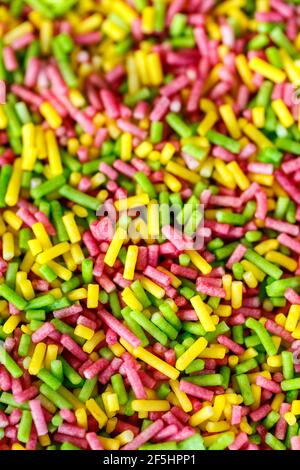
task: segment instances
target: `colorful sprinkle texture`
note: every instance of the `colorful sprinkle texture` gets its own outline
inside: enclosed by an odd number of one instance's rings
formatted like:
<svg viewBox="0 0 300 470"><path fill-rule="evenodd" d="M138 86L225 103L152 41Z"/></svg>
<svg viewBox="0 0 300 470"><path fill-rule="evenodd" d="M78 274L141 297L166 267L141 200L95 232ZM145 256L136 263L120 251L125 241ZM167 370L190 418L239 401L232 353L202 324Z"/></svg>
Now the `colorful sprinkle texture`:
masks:
<svg viewBox="0 0 300 470"><path fill-rule="evenodd" d="M300 7L297 0L37 0L11 0L0 5L0 450L266 450L300 450L300 232Z"/></svg>

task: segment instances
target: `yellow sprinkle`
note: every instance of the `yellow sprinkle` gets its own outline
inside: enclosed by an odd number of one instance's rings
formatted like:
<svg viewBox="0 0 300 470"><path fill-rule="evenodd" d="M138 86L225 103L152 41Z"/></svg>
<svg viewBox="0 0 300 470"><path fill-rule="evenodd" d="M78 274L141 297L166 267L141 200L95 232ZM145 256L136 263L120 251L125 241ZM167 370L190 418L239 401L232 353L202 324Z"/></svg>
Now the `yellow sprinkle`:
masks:
<svg viewBox="0 0 300 470"><path fill-rule="evenodd" d="M300 415L300 400L293 400L292 403L291 411L293 415Z"/></svg>
<svg viewBox="0 0 300 470"><path fill-rule="evenodd" d="M83 427L81 428L87 429L88 427L88 423L86 410L83 408L75 410L75 415L78 426Z"/></svg>
<svg viewBox="0 0 300 470"><path fill-rule="evenodd" d="M163 80L163 75L161 63L159 55L156 53L152 53L147 56L147 68L151 83L153 86L157 86L161 84Z"/></svg>
<svg viewBox="0 0 300 470"><path fill-rule="evenodd" d="M46 120L51 128L56 129L61 126L62 122L62 118L61 117L49 102L46 101L41 104L39 109L41 114Z"/></svg>
<svg viewBox="0 0 300 470"><path fill-rule="evenodd" d="M176 368L181 371L185 370L191 362L199 356L203 351L206 347L208 343L207 342L203 337L196 339L196 341L177 359L176 364Z"/></svg>
<svg viewBox="0 0 300 470"><path fill-rule="evenodd" d="M130 133L126 132L127 133L123 133L120 140L120 156L123 161L127 161L130 160L131 156L132 148L132 137Z"/></svg>
<svg viewBox="0 0 300 470"><path fill-rule="evenodd" d="M52 130L47 130L45 134L46 145L48 157L51 173L53 176L57 176L63 173L63 169L62 165L58 146L55 134Z"/></svg>
<svg viewBox="0 0 300 470"><path fill-rule="evenodd" d="M33 375L37 375L43 366L44 359L46 352L47 347L45 343L41 342L35 346L35 347L30 363L28 370L29 374Z"/></svg>
<svg viewBox="0 0 300 470"><path fill-rule="evenodd" d="M95 400L91 398L85 403L86 407L91 414L96 420L98 422L99 426L100 429L104 427L106 423L108 418L107 417L103 411L99 406Z"/></svg>
<svg viewBox="0 0 300 470"><path fill-rule="evenodd" d="M291 426L295 424L296 424L297 420L295 415L291 412L288 412L284 414L284 418L287 423Z"/></svg>
<svg viewBox="0 0 300 470"><path fill-rule="evenodd" d="M167 187L174 193L181 191L182 187L182 185L178 179L173 175L169 173L165 172L164 173L164 178L163 180Z"/></svg>
<svg viewBox="0 0 300 470"><path fill-rule="evenodd" d="M45 250L52 247L52 244L48 234L44 226L41 222L36 222L38 223L33 224L31 228L35 236L40 243L42 247L43 250Z"/></svg>
<svg viewBox="0 0 300 470"><path fill-rule="evenodd" d="M258 283L255 277L251 271L246 271L243 275L243 279L248 286L249 288L253 288L257 287Z"/></svg>
<svg viewBox="0 0 300 470"><path fill-rule="evenodd" d="M135 296L132 290L128 287L126 287L121 294L123 301L133 310L143 311L143 306Z"/></svg>
<svg viewBox="0 0 300 470"><path fill-rule="evenodd" d="M54 344L51 344L47 346L47 349L44 364L46 369L50 370L51 364L52 361L56 360L58 353L58 346Z"/></svg>
<svg viewBox="0 0 300 470"><path fill-rule="evenodd" d="M86 341L82 348L85 353L91 354L92 352L96 347L99 344L105 339L105 335L103 331L101 330L97 332L96 332L90 340Z"/></svg>
<svg viewBox="0 0 300 470"><path fill-rule="evenodd" d="M271 240L266 240L260 243L254 247L254 249L258 254L263 255L269 251L278 249L279 243L277 240L273 240L273 239Z"/></svg>
<svg viewBox="0 0 300 470"><path fill-rule="evenodd" d="M225 300L229 300L231 299L232 281L232 276L229 274L227 274L222 276L222 286L224 289L226 294L225 299Z"/></svg>
<svg viewBox="0 0 300 470"><path fill-rule="evenodd" d="M62 219L69 237L71 243L76 243L80 241L81 239L81 235L79 231L78 227L76 223L74 214L70 211L69 213L63 216Z"/></svg>
<svg viewBox="0 0 300 470"><path fill-rule="evenodd" d="M74 334L78 336L87 340L90 340L94 335L94 330L91 329L83 325L78 324L74 330Z"/></svg>
<svg viewBox="0 0 300 470"><path fill-rule="evenodd" d="M149 202L147 209L147 215L148 231L150 239L156 239L159 235L160 231L159 226L159 205L158 205L156 200L153 200Z"/></svg>
<svg viewBox="0 0 300 470"><path fill-rule="evenodd" d="M209 347L203 350L199 355L200 358L223 359L224 359L227 349L225 346L217 344L215 346L214 344Z"/></svg>
<svg viewBox="0 0 300 470"><path fill-rule="evenodd" d="M62 242L50 248L45 250L43 253L39 254L37 258L37 262L40 264L45 264L49 261L69 251L71 245L67 242Z"/></svg>
<svg viewBox="0 0 300 470"><path fill-rule="evenodd" d="M300 79L300 71L299 67L287 53L283 48L279 50L281 61L282 59L283 67L288 77L289 81L293 83L294 85L298 86Z"/></svg>
<svg viewBox="0 0 300 470"><path fill-rule="evenodd" d="M262 149L268 147L273 147L273 143L260 131L252 124L251 123L247 123L243 128L243 132L255 143Z"/></svg>
<svg viewBox="0 0 300 470"><path fill-rule="evenodd" d="M0 104L0 129L6 129L8 122L7 116L6 116L3 105Z"/></svg>
<svg viewBox="0 0 300 470"><path fill-rule="evenodd" d="M176 380L171 380L170 379L169 384L171 388L175 394L179 402L182 409L187 413L191 411L192 411L193 407L191 402L188 397L184 392L180 390L179 386L179 382Z"/></svg>
<svg viewBox="0 0 300 470"><path fill-rule="evenodd" d="M224 161L218 158L217 157L214 161L215 167L220 179L222 180L224 185L229 188L231 189L235 189L236 185L235 179L233 178L232 173L228 168Z"/></svg>
<svg viewBox="0 0 300 470"><path fill-rule="evenodd" d="M228 104L223 104L225 105L220 106L219 111L227 129L228 129L229 133L233 139L238 139L241 137L241 133L235 113L234 113L232 108L233 107Z"/></svg>
<svg viewBox="0 0 300 470"><path fill-rule="evenodd" d="M96 308L98 307L99 299L99 285L97 284L90 284L88 285L87 300L87 308L91 309ZM87 338L85 339L89 339L91 338Z"/></svg>
<svg viewBox="0 0 300 470"><path fill-rule="evenodd" d="M166 165L168 162L173 156L176 150L174 146L170 143L166 143L163 148L161 152L161 156L160 160L163 165Z"/></svg>
<svg viewBox="0 0 300 470"><path fill-rule="evenodd" d="M137 196L133 196L128 198L120 199L117 201L115 201L115 206L118 211L121 211L130 209L145 205L147 205L149 201L149 197L147 193L143 193Z"/></svg>
<svg viewBox="0 0 300 470"><path fill-rule="evenodd" d="M236 309L240 308L242 305L242 301L243 293L242 295L243 287L243 283L240 281L234 281L232 282L231 295L231 303L233 308Z"/></svg>
<svg viewBox="0 0 300 470"><path fill-rule="evenodd" d="M102 17L99 13L95 13L80 21L76 26L76 33L79 34L83 34L88 33L92 31L97 30L100 26L102 22Z"/></svg>
<svg viewBox="0 0 300 470"><path fill-rule="evenodd" d="M205 406L202 408L190 417L189 422L190 426L194 427L197 426L198 426L205 421L209 419L213 416L214 412L213 408L210 406Z"/></svg>
<svg viewBox="0 0 300 470"><path fill-rule="evenodd" d="M285 326L284 326L287 331L293 332L296 328L297 325L300 317L300 306L298 305L291 305L286 321Z"/></svg>
<svg viewBox="0 0 300 470"><path fill-rule="evenodd" d="M272 410L278 412L280 409L281 404L283 403L285 399L285 395L282 393L278 394L277 394L272 401L271 406Z"/></svg>
<svg viewBox="0 0 300 470"><path fill-rule="evenodd" d="M252 117L254 126L258 128L263 128L265 124L265 108L261 106L257 106L252 109Z"/></svg>
<svg viewBox="0 0 300 470"><path fill-rule="evenodd" d="M230 171L238 187L243 191L249 187L250 183L247 177L241 169L239 165L236 161L232 161L227 164L227 167Z"/></svg>
<svg viewBox="0 0 300 470"><path fill-rule="evenodd" d="M258 57L252 57L249 62L249 65L250 69L258 73L264 77L276 83L281 83L285 80L286 76L286 75L283 71L263 60Z"/></svg>
<svg viewBox="0 0 300 470"><path fill-rule="evenodd" d="M22 163L20 158L18 158L14 160L14 161L12 174L8 185L5 197L5 203L9 206L11 207L16 205L18 201L19 197L19 192L21 187L22 167Z"/></svg>
<svg viewBox="0 0 300 470"><path fill-rule="evenodd" d="M153 149L153 145L149 142L145 141L143 142L142 142L136 147L134 151L137 156L142 159L146 158L152 151Z"/></svg>
<svg viewBox="0 0 300 470"><path fill-rule="evenodd" d="M69 292L67 296L68 296L69 300L73 301L82 300L87 298L87 289L83 288L79 288L74 290L70 292Z"/></svg>
<svg viewBox="0 0 300 470"><path fill-rule="evenodd" d="M255 91L255 87L253 83L253 77L250 69L249 68L248 62L245 56L241 54L236 57L236 64L237 70L242 80L251 92Z"/></svg>
<svg viewBox="0 0 300 470"><path fill-rule="evenodd" d="M154 28L155 11L153 7L148 6L144 8L143 7L142 16L141 29L144 34L150 34L153 32Z"/></svg>
<svg viewBox="0 0 300 470"><path fill-rule="evenodd" d="M72 272L70 270L59 264L54 261L48 261L47 264L55 273L55 274L63 280L66 281L70 280L72 276Z"/></svg>
<svg viewBox="0 0 300 470"><path fill-rule="evenodd" d="M179 375L179 371L158 357L141 347L133 349L133 355L152 367L168 377L173 380L177 379Z"/></svg>
<svg viewBox="0 0 300 470"><path fill-rule="evenodd" d="M3 260L8 261L14 258L15 254L14 238L12 233L8 232L6 232L2 237L2 250Z"/></svg>
<svg viewBox="0 0 300 470"><path fill-rule="evenodd" d="M232 312L232 307L229 305L224 305L220 304L215 310L214 308L214 313L219 316L223 317L227 317L231 316Z"/></svg>
<svg viewBox="0 0 300 470"><path fill-rule="evenodd" d="M11 315L6 321L3 326L3 330L4 334L10 335L15 329L17 327L21 320L21 315Z"/></svg>
<svg viewBox="0 0 300 470"><path fill-rule="evenodd" d="M20 287L22 294L22 295L26 300L30 300L34 298L35 297L35 293L30 280L27 279L20 282Z"/></svg>
<svg viewBox="0 0 300 470"><path fill-rule="evenodd" d="M280 122L283 126L283 127L288 128L294 124L294 119L292 115L286 105L282 99L279 99L272 101L271 105Z"/></svg>
<svg viewBox="0 0 300 470"><path fill-rule="evenodd" d="M170 408L170 403L166 400L133 400L132 403L132 409L139 412L142 411L153 412L168 411Z"/></svg>
<svg viewBox="0 0 300 470"><path fill-rule="evenodd" d="M104 392L106 393L102 393L101 398L102 398L105 410L106 413L109 418L113 417L120 408L120 407L117 394L109 392Z"/></svg>
<svg viewBox="0 0 300 470"><path fill-rule="evenodd" d="M19 217L13 212L9 210L7 210L3 212L3 220L11 227L15 230L18 231L22 225L23 223L22 219Z"/></svg>
<svg viewBox="0 0 300 470"><path fill-rule="evenodd" d="M200 176L198 175L194 172L184 167L183 166L172 161L169 161L166 166L166 171L175 175L176 176L180 175L181 178L190 182L194 184L200 181Z"/></svg>
<svg viewBox="0 0 300 470"><path fill-rule="evenodd" d="M134 439L134 433L130 430L126 430L124 431L116 436L115 435L115 439L119 441L120 445L121 446L122 446L130 442Z"/></svg>
<svg viewBox="0 0 300 470"><path fill-rule="evenodd" d="M11 450L18 451L26 451L27 449L19 443L13 443L11 449Z"/></svg>
<svg viewBox="0 0 300 470"><path fill-rule="evenodd" d="M210 307L204 303L199 295L196 295L190 299L190 301L202 325L206 332L213 331L215 331L216 328L210 316L210 312L212 311Z"/></svg>
<svg viewBox="0 0 300 470"><path fill-rule="evenodd" d="M205 136L207 133L214 125L218 120L218 115L215 110L209 110L206 114L202 121L200 123L197 129L198 134L201 136Z"/></svg>
<svg viewBox="0 0 300 470"><path fill-rule="evenodd" d="M284 267L285 268L291 272L293 272L296 270L298 265L297 261L292 258L285 255L279 252L274 251L270 251L265 255L266 260L270 261Z"/></svg>
<svg viewBox="0 0 300 470"><path fill-rule="evenodd" d="M144 276L143 275L140 279L141 285L142 283L143 288L151 294L158 299L162 299L164 297L165 293L164 289L146 277Z"/></svg>
<svg viewBox="0 0 300 470"><path fill-rule="evenodd" d="M212 268L207 262L197 251L191 250L185 250L186 254L188 254L192 263L205 275L209 274L211 272Z"/></svg>
<svg viewBox="0 0 300 470"><path fill-rule="evenodd" d="M125 263L123 275L124 279L131 280L135 279L134 278L135 269L138 253L138 247L135 245L130 245L127 251Z"/></svg>

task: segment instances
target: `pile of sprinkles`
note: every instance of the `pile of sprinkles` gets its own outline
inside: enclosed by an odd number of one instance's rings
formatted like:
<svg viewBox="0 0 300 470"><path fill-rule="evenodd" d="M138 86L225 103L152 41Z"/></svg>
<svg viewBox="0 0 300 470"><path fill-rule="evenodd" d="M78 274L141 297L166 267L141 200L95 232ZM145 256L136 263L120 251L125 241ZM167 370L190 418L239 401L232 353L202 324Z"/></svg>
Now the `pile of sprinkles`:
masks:
<svg viewBox="0 0 300 470"><path fill-rule="evenodd" d="M0 2L0 450L300 450L300 105L300 6L296 0L12 0Z"/></svg>

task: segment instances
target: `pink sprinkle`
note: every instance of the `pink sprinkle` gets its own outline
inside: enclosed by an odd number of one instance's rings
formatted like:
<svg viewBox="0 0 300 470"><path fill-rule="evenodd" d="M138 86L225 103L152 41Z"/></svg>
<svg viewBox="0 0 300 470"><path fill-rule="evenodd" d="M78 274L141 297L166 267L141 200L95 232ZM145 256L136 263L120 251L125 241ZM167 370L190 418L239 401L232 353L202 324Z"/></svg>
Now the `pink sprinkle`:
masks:
<svg viewBox="0 0 300 470"><path fill-rule="evenodd" d="M249 440L247 434L244 432L240 432L235 438L234 442L230 445L227 447L231 450L239 450L243 447L248 444Z"/></svg>
<svg viewBox="0 0 300 470"><path fill-rule="evenodd" d="M18 67L18 65L14 50L9 46L7 46L3 48L3 58L4 64L6 69L11 72L17 69Z"/></svg>
<svg viewBox="0 0 300 470"><path fill-rule="evenodd" d="M49 322L46 322L32 334L31 339L33 343L38 343L45 339L48 336L53 332L55 331L55 328L53 324Z"/></svg>
<svg viewBox="0 0 300 470"><path fill-rule="evenodd" d="M206 401L212 401L214 394L214 392L212 391L184 380L180 380L180 387L179 385L180 390L188 394Z"/></svg>
<svg viewBox="0 0 300 470"><path fill-rule="evenodd" d="M53 316L60 319L63 318L77 314L83 311L83 309L81 305L72 305L72 306L57 310L54 310L53 312Z"/></svg>
<svg viewBox="0 0 300 470"><path fill-rule="evenodd" d="M299 234L299 227L293 224L275 219L268 217L266 217L265 222L265 227L273 229L279 232L283 232L293 236L298 236Z"/></svg>
<svg viewBox="0 0 300 470"><path fill-rule="evenodd" d="M237 425L241 423L243 415L242 412L242 406L237 405L233 405L232 407L231 424L233 425Z"/></svg>
<svg viewBox="0 0 300 470"><path fill-rule="evenodd" d="M211 283L207 279L197 278L196 285L196 289L197 291L210 296L221 298L225 298L226 294L225 290L221 287L216 286Z"/></svg>
<svg viewBox="0 0 300 470"><path fill-rule="evenodd" d="M136 348L141 344L141 340L138 338L127 328L119 321L109 313L106 310L102 309L104 310L99 310L98 314L101 319L114 331L121 337L125 339L127 341L135 348Z"/></svg>
<svg viewBox="0 0 300 470"><path fill-rule="evenodd" d="M91 366L84 370L83 374L85 378L90 380L91 379L104 370L109 364L108 360L104 358L100 358L91 365Z"/></svg>
<svg viewBox="0 0 300 470"><path fill-rule="evenodd" d="M76 418L74 414L71 410L64 408L65 409L61 409L59 413L62 418L66 421L71 424L76 423Z"/></svg>
<svg viewBox="0 0 300 470"><path fill-rule="evenodd" d="M270 405L268 404L264 404L259 408L252 412L250 414L251 419L255 422L262 420L271 410L272 409Z"/></svg>
<svg viewBox="0 0 300 470"><path fill-rule="evenodd" d="M159 419L153 423L138 435L132 441L121 448L121 450L136 450L148 441L152 439L156 434L164 428L164 424L162 420L160 419Z"/></svg>
<svg viewBox="0 0 300 470"><path fill-rule="evenodd" d="M294 436L292 437L291 438L291 450L300 450L300 436Z"/></svg>
<svg viewBox="0 0 300 470"><path fill-rule="evenodd" d="M255 193L255 196L257 204L255 215L256 218L264 220L267 214L267 196L265 192L261 190L259 190L259 191Z"/></svg>
<svg viewBox="0 0 300 470"><path fill-rule="evenodd" d="M93 450L104 450L104 449L99 439L98 435L94 432L90 432L86 434L86 439L92 451Z"/></svg>
<svg viewBox="0 0 300 470"><path fill-rule="evenodd" d="M85 429L82 428L74 424L70 424L62 423L58 428L58 432L61 433L80 438L84 438L86 433Z"/></svg>
<svg viewBox="0 0 300 470"><path fill-rule="evenodd" d="M137 137L142 140L143 140L147 137L147 133L134 124L128 121L126 121L122 119L118 119L117 122L116 120L118 128L124 132L128 132L132 134L133 136Z"/></svg>
<svg viewBox="0 0 300 470"><path fill-rule="evenodd" d="M180 76L173 80L169 83L161 88L160 91L161 95L168 97L176 93L184 88L189 84L189 80L187 76L185 75L180 75Z"/></svg>
<svg viewBox="0 0 300 470"><path fill-rule="evenodd" d="M136 398L139 399L147 399L147 395L145 391L140 377L138 373L135 369L131 367L127 360L124 364L125 372L128 380Z"/></svg>
<svg viewBox="0 0 300 470"><path fill-rule="evenodd" d="M247 168L248 172L258 173L259 174L272 175L274 170L273 164L269 163L251 162L249 164L248 162Z"/></svg>
<svg viewBox="0 0 300 470"><path fill-rule="evenodd" d="M289 288L285 291L284 296L291 304L295 304L300 305L300 296L291 288Z"/></svg>
<svg viewBox="0 0 300 470"><path fill-rule="evenodd" d="M270 319L268 319L265 324L265 326L268 331L273 334L281 337L285 340L291 343L295 340L294 339L289 332L279 325L272 320Z"/></svg>
<svg viewBox="0 0 300 470"><path fill-rule="evenodd" d="M2 80L0 80L0 104L5 104L6 102L6 86L4 81Z"/></svg>
<svg viewBox="0 0 300 470"><path fill-rule="evenodd" d="M296 170L300 170L300 157L296 158L293 158L287 161L283 162L282 167L283 171L287 174L289 174L298 171Z"/></svg>
<svg viewBox="0 0 300 470"><path fill-rule="evenodd" d="M78 34L74 36L74 42L80 45L86 45L97 44L100 42L101 38L101 33L97 31L92 31L94 32L91 32L83 34Z"/></svg>
<svg viewBox="0 0 300 470"><path fill-rule="evenodd" d="M281 386L275 382L266 378L262 376L257 376L256 381L256 385L257 385L273 393L281 393Z"/></svg>
<svg viewBox="0 0 300 470"><path fill-rule="evenodd" d="M110 380L111 376L115 374L119 369L122 363L122 359L115 357L111 362L107 368L100 374L98 379L100 383L104 385L105 384Z"/></svg>
<svg viewBox="0 0 300 470"><path fill-rule="evenodd" d="M153 438L152 437L153 442L157 442L169 440L172 440L168 438L173 435L178 433L178 427L174 424L170 424L172 425L167 426L163 429Z"/></svg>
<svg viewBox="0 0 300 470"><path fill-rule="evenodd" d="M164 287L165 287L169 286L171 282L171 277L166 274L149 265L148 265L144 271L143 270L143 274L151 279L153 279L154 282L158 282L160 284Z"/></svg>
<svg viewBox="0 0 300 470"><path fill-rule="evenodd" d="M104 89L100 91L100 95L105 109L108 116L113 119L117 119L120 115L120 110L118 102L115 97L113 93L110 91Z"/></svg>
<svg viewBox="0 0 300 470"><path fill-rule="evenodd" d="M217 341L233 352L237 355L240 355L244 353L245 349L233 341L229 338L224 335L220 335L217 337Z"/></svg>
<svg viewBox="0 0 300 470"><path fill-rule="evenodd" d="M77 343L70 337L66 334L63 334L61 338L61 344L73 355L82 362L87 359L87 355Z"/></svg>
<svg viewBox="0 0 300 470"><path fill-rule="evenodd" d="M247 250L245 246L241 244L239 244L235 249L228 260L226 264L227 269L231 269L233 264L238 262L242 259L244 255Z"/></svg>
<svg viewBox="0 0 300 470"><path fill-rule="evenodd" d="M275 174L274 172L277 181L293 200L298 204L300 204L300 192L297 186L280 171L276 169Z"/></svg>
<svg viewBox="0 0 300 470"><path fill-rule="evenodd" d="M278 236L277 239L281 244L289 248L298 254L300 254L300 241L296 239L292 238L288 235L284 233Z"/></svg>
<svg viewBox="0 0 300 470"><path fill-rule="evenodd" d="M42 407L39 400L35 399L36 400L30 400L29 403L33 421L37 432L38 436L42 436L48 433L48 429L47 426Z"/></svg>

